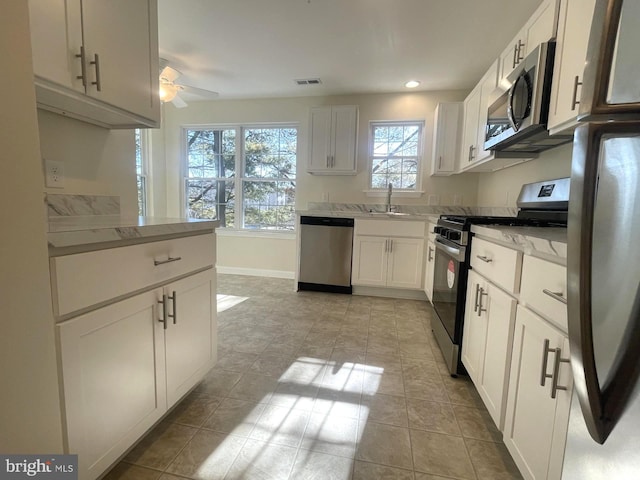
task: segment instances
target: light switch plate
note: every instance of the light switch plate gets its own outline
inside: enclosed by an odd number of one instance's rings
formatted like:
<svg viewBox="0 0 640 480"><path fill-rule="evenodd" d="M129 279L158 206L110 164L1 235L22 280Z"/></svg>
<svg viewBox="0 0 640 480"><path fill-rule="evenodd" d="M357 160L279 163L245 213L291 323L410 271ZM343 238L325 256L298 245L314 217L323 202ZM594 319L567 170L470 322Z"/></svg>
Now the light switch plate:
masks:
<svg viewBox="0 0 640 480"><path fill-rule="evenodd" d="M48 188L64 188L65 184L64 166L64 162L49 160L45 160L45 186Z"/></svg>

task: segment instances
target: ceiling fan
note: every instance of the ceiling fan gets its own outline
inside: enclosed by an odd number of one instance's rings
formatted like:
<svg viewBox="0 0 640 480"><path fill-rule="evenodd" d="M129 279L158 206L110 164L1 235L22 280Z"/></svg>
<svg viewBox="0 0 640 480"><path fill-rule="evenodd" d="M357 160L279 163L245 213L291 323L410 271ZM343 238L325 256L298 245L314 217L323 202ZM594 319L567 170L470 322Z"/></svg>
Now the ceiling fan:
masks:
<svg viewBox="0 0 640 480"><path fill-rule="evenodd" d="M187 102L179 96L183 92L186 94L201 97L204 99L212 99L220 95L216 92L195 87L181 83L176 83L177 79L182 76L182 73L168 65L168 61L164 59L160 59L160 98L163 103L171 102L178 108L183 108L187 106Z"/></svg>

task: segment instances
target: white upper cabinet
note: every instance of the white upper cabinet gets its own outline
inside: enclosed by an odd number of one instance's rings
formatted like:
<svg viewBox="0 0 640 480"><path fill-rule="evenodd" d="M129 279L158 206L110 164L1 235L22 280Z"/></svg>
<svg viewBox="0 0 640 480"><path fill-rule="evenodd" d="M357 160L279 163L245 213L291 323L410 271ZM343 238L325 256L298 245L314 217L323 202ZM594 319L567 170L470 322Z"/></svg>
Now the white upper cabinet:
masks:
<svg viewBox="0 0 640 480"><path fill-rule="evenodd" d="M548 128L551 134L559 133L576 126L580 94L591 23L595 4L595 0L561 0L559 17L558 30L548 123Z"/></svg>
<svg viewBox="0 0 640 480"><path fill-rule="evenodd" d="M460 157L459 166L461 170L465 170L472 162L477 149L477 140L479 120L481 84L478 84L467 97L464 102L464 112L462 140L462 144L460 150Z"/></svg>
<svg viewBox="0 0 640 480"><path fill-rule="evenodd" d="M500 70L499 83L502 87L508 86L506 78L522 61L532 51L541 43L549 41L555 37L558 23L558 4L559 0L545 0L534 13L499 57Z"/></svg>
<svg viewBox="0 0 640 480"><path fill-rule="evenodd" d="M310 128L308 172L313 174L336 175L353 175L357 174L356 163L357 129L358 123L358 111L357 106L351 105L335 106L312 107L310 113Z"/></svg>
<svg viewBox="0 0 640 480"><path fill-rule="evenodd" d="M29 4L37 102L39 107L108 128L158 127L160 115L157 25L157 0L114 0L107 2L96 0L31 0Z"/></svg>
<svg viewBox="0 0 640 480"><path fill-rule="evenodd" d="M447 103L439 103L436 108L434 118L433 153L431 175L450 175L456 172L460 146L460 138L462 131L463 107L463 103L459 102L451 102Z"/></svg>

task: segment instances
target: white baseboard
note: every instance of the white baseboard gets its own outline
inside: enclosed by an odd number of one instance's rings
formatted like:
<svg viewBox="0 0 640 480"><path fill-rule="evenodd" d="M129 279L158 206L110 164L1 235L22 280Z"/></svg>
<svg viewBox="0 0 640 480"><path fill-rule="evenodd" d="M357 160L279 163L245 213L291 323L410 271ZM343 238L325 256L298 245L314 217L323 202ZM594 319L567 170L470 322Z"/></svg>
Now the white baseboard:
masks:
<svg viewBox="0 0 640 480"><path fill-rule="evenodd" d="M294 271L287 271L273 270L259 269L235 267L218 266L216 268L218 273L224 274L243 275L252 276L267 277L289 279L294 279L295 275Z"/></svg>
<svg viewBox="0 0 640 480"><path fill-rule="evenodd" d="M360 286L353 286L352 295L373 296L391 298L396 298L427 301L426 294L421 290L416 290L392 288Z"/></svg>

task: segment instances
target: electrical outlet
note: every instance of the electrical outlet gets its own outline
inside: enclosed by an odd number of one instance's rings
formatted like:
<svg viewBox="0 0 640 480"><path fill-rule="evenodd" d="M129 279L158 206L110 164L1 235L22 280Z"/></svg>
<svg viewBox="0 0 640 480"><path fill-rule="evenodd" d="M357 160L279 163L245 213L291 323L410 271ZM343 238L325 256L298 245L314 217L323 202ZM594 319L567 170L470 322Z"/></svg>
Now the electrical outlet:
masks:
<svg viewBox="0 0 640 480"><path fill-rule="evenodd" d="M453 205L456 206L461 206L463 203L463 195L459 194L454 194L453 199Z"/></svg>
<svg viewBox="0 0 640 480"><path fill-rule="evenodd" d="M65 184L64 166L63 162L57 161L45 160L45 186L49 188L64 188Z"/></svg>
<svg viewBox="0 0 640 480"><path fill-rule="evenodd" d="M439 195L434 194L430 194L429 196L428 194L428 205L439 205L440 200Z"/></svg>

